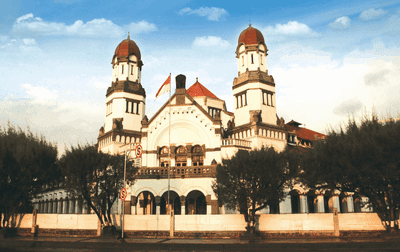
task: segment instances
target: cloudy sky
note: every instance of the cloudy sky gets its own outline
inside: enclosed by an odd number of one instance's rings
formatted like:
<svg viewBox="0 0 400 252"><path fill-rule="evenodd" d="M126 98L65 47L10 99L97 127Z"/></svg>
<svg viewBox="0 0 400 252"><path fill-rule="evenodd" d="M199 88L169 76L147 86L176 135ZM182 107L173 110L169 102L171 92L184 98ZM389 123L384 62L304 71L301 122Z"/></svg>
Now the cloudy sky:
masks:
<svg viewBox="0 0 400 252"><path fill-rule="evenodd" d="M259 1L241 2L191 1L121 0L117 1L67 0L12 0L1 3L0 16L0 124L12 123L23 127L27 126L58 145L61 151L71 144L96 142L99 128L104 124L105 110L105 92L111 81L111 62L116 46L130 33L140 48L143 62L142 83L147 93L147 114L149 119L167 99L166 94L155 102L153 97L170 72L174 76L181 73L187 75L187 86L193 84L197 76L200 82L221 99L225 100L229 110L233 112L232 83L238 72L235 51L240 32L251 24L263 33L269 52L268 60L269 73L275 77L278 115L287 121L294 120L304 124L308 128L324 133L329 126L336 127L347 120L349 115L359 116L366 111L374 110L382 116L389 114L396 116L400 110L400 1L348 1Z"/></svg>

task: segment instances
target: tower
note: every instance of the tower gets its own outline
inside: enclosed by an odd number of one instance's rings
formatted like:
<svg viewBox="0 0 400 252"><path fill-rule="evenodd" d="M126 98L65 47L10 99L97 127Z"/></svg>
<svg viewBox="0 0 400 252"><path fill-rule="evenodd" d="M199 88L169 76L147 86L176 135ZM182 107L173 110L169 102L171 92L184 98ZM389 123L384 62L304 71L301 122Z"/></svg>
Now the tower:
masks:
<svg viewBox="0 0 400 252"><path fill-rule="evenodd" d="M236 50L236 57L238 60L238 76L234 79L233 84L234 106L235 122L236 126L244 125L250 122L251 118L258 117L260 122L268 124L277 125L275 91L275 84L272 76L268 75L267 60L268 50L262 34L259 30L250 26L241 32Z"/></svg>
<svg viewBox="0 0 400 252"><path fill-rule="evenodd" d="M107 89L106 98L106 106L105 125L100 130L98 140L98 146L100 150L114 154L118 152L118 148L123 145L129 143L140 142L141 134L141 122L145 115L145 102L146 94L144 89L141 84L141 72L143 64L141 57L140 51L135 42L131 40L129 34L127 39L123 40L117 47L111 62L113 68L112 75L112 81L111 86Z"/></svg>

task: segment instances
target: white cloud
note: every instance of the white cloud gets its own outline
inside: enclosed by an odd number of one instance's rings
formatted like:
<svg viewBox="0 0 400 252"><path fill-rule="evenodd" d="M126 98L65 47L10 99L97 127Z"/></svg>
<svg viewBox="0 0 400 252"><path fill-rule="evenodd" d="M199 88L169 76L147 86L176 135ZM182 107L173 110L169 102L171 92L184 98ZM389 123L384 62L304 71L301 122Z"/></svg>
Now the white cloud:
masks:
<svg viewBox="0 0 400 252"><path fill-rule="evenodd" d="M187 15L196 14L202 17L207 17L208 20L214 21L218 21L225 16L229 14L228 13L225 9L221 8L213 7L201 7L197 9L193 10L191 8L187 7L188 8L184 8L179 11L179 14L182 15L186 14Z"/></svg>
<svg viewBox="0 0 400 252"><path fill-rule="evenodd" d="M215 49L228 48L230 47L230 43L228 41L224 40L220 37L212 36L203 36L201 37L196 37L194 41L193 42L193 46L198 47L213 48Z"/></svg>
<svg viewBox="0 0 400 252"><path fill-rule="evenodd" d="M37 35L66 35L73 36L96 37L120 37L126 35L127 29L131 29L131 33L135 34L136 33L148 32L157 30L155 25L143 20L137 23L132 23L124 27L121 27L115 24L111 21L103 18L98 19L94 19L85 23L81 20L77 20L71 25L66 25L65 23L51 22L45 21L39 17L35 17L32 13L20 17L13 23L13 30L15 33Z"/></svg>
<svg viewBox="0 0 400 252"><path fill-rule="evenodd" d="M58 98L57 91L51 91L43 87L35 87L30 84L23 84L22 87L29 96L33 97L33 98L36 103L38 103L42 104L55 101Z"/></svg>
<svg viewBox="0 0 400 252"><path fill-rule="evenodd" d="M305 24L294 21L289 21L288 23L284 24L277 24L274 26L268 26L263 29L262 28L262 33L267 35L266 40L268 41L266 42L278 41L287 40L285 39L296 37L315 37L320 35Z"/></svg>
<svg viewBox="0 0 400 252"><path fill-rule="evenodd" d="M376 9L373 8L366 10L360 13L359 19L365 21L375 19L377 19L383 16L388 12L384 10L380 8L381 9Z"/></svg>
<svg viewBox="0 0 400 252"><path fill-rule="evenodd" d="M146 33L154 31L158 30L157 29L156 25L148 22L144 20L141 21L136 23L133 22L126 26L124 30L128 30L131 34Z"/></svg>
<svg viewBox="0 0 400 252"><path fill-rule="evenodd" d="M264 34L277 34L284 35L297 36L312 35L314 36L318 34L305 24L297 22L298 21L290 21L286 24L276 24L275 27L271 26L267 26L264 30L265 30Z"/></svg>
<svg viewBox="0 0 400 252"><path fill-rule="evenodd" d="M345 29L350 27L351 23L351 19L349 17L345 16L337 18L335 21L334 21L328 24L329 27L336 29Z"/></svg>
<svg viewBox="0 0 400 252"><path fill-rule="evenodd" d="M37 45L36 40L31 38L25 38L23 39L22 39L24 44L27 45Z"/></svg>

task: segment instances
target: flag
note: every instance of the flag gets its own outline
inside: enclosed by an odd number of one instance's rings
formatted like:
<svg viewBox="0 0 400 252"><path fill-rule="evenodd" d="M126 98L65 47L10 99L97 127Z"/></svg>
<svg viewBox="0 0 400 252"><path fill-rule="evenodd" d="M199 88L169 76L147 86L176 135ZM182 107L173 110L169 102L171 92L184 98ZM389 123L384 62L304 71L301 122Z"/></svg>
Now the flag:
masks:
<svg viewBox="0 0 400 252"><path fill-rule="evenodd" d="M170 91L171 85L171 74L159 89L156 95L156 99L163 94L169 91Z"/></svg>

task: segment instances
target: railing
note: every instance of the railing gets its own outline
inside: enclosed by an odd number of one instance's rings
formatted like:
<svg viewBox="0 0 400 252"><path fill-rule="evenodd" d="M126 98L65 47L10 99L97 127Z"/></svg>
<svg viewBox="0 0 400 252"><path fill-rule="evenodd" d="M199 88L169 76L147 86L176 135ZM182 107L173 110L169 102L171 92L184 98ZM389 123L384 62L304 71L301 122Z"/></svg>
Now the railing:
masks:
<svg viewBox="0 0 400 252"><path fill-rule="evenodd" d="M228 146L242 147L247 148L251 148L251 141L246 140L236 139L231 138L229 139L222 139L221 142L221 147Z"/></svg>
<svg viewBox="0 0 400 252"><path fill-rule="evenodd" d="M206 177L214 177L216 173L216 165L211 165L209 166L189 166L175 167L171 167L170 174L170 178L175 178ZM137 174L138 178L168 178L168 167L143 167L138 170Z"/></svg>

